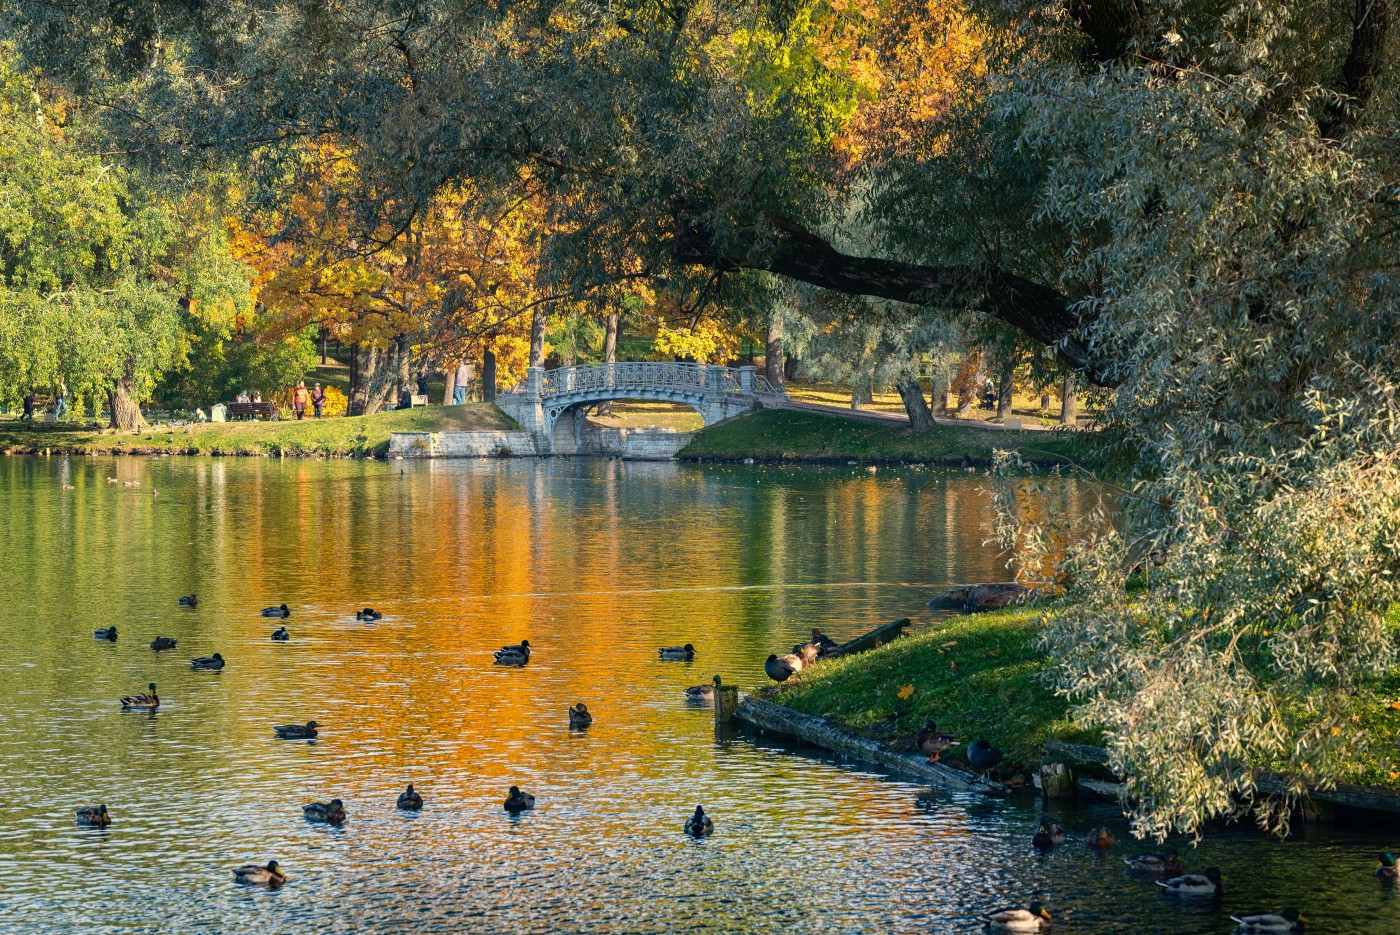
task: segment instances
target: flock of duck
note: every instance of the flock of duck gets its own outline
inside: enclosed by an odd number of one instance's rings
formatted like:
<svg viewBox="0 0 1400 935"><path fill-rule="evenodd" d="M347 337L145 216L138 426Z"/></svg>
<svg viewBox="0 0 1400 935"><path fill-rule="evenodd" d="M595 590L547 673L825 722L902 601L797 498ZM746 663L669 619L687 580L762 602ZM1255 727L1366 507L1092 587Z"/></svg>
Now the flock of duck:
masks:
<svg viewBox="0 0 1400 935"><path fill-rule="evenodd" d="M275 887L285 882L286 876L275 859L263 865L250 864L232 870L238 883ZM309 821L339 826L348 818L343 801L337 798L325 803L311 803L303 806L303 817ZM123 696L119 701L124 711L156 712L162 703L155 683L151 681L146 692ZM496 665L522 667L529 663L532 649L527 638L519 643L505 646L493 654ZM304 724L275 725L273 729L276 739L305 740L318 738L319 723L312 719ZM683 832L694 837L705 837L714 833L713 819L699 805L683 825ZM102 804L77 810L77 823L84 827L107 828L112 822L107 806ZM509 815L516 816L535 807L535 797L512 784L503 805ZM585 730L593 724L593 716L582 701L567 709L570 729ZM406 811L417 811L423 808L423 798L410 783L396 801L396 808ZM662 660L691 661L696 654L693 645L688 643L683 646L662 647L658 654ZM210 656L191 659L193 670L221 670L227 665L221 654L216 652ZM688 698L709 698L720 683L720 677L715 675L712 685L691 687L685 691ZM263 608L260 613L263 618L286 619L292 614L287 604ZM177 638L156 636L149 645L154 652L176 649ZM94 630L94 638L112 642L118 641L118 628L114 625ZM356 621L382 620L383 614L370 606L355 611ZM288 642L291 635L283 624L269 636L272 641ZM178 597L178 606L198 608L197 594Z"/></svg>

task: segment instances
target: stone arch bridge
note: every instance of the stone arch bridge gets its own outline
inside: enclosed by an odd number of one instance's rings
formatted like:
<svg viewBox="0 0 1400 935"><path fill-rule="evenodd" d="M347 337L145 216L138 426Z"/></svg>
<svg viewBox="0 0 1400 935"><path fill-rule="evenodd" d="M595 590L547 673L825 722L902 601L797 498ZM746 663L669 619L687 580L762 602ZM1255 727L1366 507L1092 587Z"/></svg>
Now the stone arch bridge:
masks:
<svg viewBox="0 0 1400 935"><path fill-rule="evenodd" d="M564 419L574 431L581 421L574 417L582 407L608 401L643 399L682 403L698 411L706 426L753 411L762 396L779 396L752 366L735 368L693 363L659 362L620 362L569 366L555 369L528 368L526 380L512 392L497 396L497 405L533 435L537 453L546 454L574 446L555 445L555 427Z"/></svg>

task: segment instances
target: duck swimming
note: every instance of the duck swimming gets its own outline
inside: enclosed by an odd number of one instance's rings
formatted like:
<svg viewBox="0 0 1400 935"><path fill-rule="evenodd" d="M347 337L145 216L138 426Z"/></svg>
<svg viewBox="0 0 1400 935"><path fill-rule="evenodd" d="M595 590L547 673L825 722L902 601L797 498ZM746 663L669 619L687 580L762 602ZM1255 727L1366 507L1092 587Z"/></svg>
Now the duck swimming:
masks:
<svg viewBox="0 0 1400 935"><path fill-rule="evenodd" d="M364 609L356 612L356 620L372 621L382 619L383 614L369 607L365 607Z"/></svg>
<svg viewBox="0 0 1400 935"><path fill-rule="evenodd" d="M526 653L517 652L513 650L502 649L494 653L494 665L522 667L528 663L530 654Z"/></svg>
<svg viewBox="0 0 1400 935"><path fill-rule="evenodd" d="M1375 876L1388 883L1394 883L1400 876L1400 868L1397 868L1395 860L1391 852L1384 852L1379 855L1379 863L1375 870Z"/></svg>
<svg viewBox="0 0 1400 935"><path fill-rule="evenodd" d="M271 634L271 639L275 641L289 641L289 634L284 625Z"/></svg>
<svg viewBox="0 0 1400 935"><path fill-rule="evenodd" d="M176 648L177 643L177 639L168 637L157 636L150 644L151 649L157 651L167 650Z"/></svg>
<svg viewBox="0 0 1400 935"><path fill-rule="evenodd" d="M210 657L202 657L191 660L191 665L193 669L200 670L217 670L222 669L225 665L225 661L221 655L216 652Z"/></svg>
<svg viewBox="0 0 1400 935"><path fill-rule="evenodd" d="M710 817L704 813L703 807L697 805L695 812L686 820L683 831L687 834L696 838L712 835L714 831L713 823Z"/></svg>
<svg viewBox="0 0 1400 935"><path fill-rule="evenodd" d="M1163 888L1167 894L1194 897L1202 896L1220 898L1224 895L1223 885L1219 868L1211 867L1206 870L1204 874L1188 874L1175 877L1165 881L1156 881L1157 885Z"/></svg>
<svg viewBox="0 0 1400 935"><path fill-rule="evenodd" d="M1038 900L1033 900L1027 908L1007 908L984 914L983 920L992 932L1012 933L1041 932L1048 930L1051 924L1051 917Z"/></svg>
<svg viewBox="0 0 1400 935"><path fill-rule="evenodd" d="M721 677L717 675L712 678L712 684L695 686L685 689L685 694L688 701L700 702L712 700L715 692L721 683Z"/></svg>
<svg viewBox="0 0 1400 935"><path fill-rule="evenodd" d="M405 791L399 795L396 805L398 809L413 811L420 810L423 805L423 800L420 794L415 791L411 782Z"/></svg>
<svg viewBox="0 0 1400 935"><path fill-rule="evenodd" d="M263 617L274 618L286 618L290 616L290 611L287 605L284 603L276 607L269 607L265 608L260 612Z"/></svg>
<svg viewBox="0 0 1400 935"><path fill-rule="evenodd" d="M1048 824L1042 823L1037 831L1033 836L1032 845L1041 849L1046 849L1065 843L1066 837L1063 828L1057 824Z"/></svg>
<svg viewBox="0 0 1400 935"><path fill-rule="evenodd" d="M1124 858L1124 862L1134 871L1154 874L1160 876L1177 876L1183 874L1184 868L1179 856L1175 850L1170 850L1162 854L1146 854L1131 858Z"/></svg>
<svg viewBox="0 0 1400 935"><path fill-rule="evenodd" d="M327 803L314 803L303 806L303 813L306 820L314 822L320 822L338 825L344 822L347 816L341 800L337 798Z"/></svg>
<svg viewBox="0 0 1400 935"><path fill-rule="evenodd" d="M664 647L658 650L660 658L664 660L681 661L692 661L695 655L695 651L692 644L688 643L683 646Z"/></svg>
<svg viewBox="0 0 1400 935"><path fill-rule="evenodd" d="M103 805L81 809L76 812L77 824L81 826L104 828L111 824L111 820L108 814L107 807Z"/></svg>
<svg viewBox="0 0 1400 935"><path fill-rule="evenodd" d="M593 716L588 711L585 704L581 702L568 709L569 715L570 729L586 729L592 725L593 721Z"/></svg>
<svg viewBox="0 0 1400 935"><path fill-rule="evenodd" d="M934 763L938 761L941 753L956 745L957 741L948 734L938 731L936 724L933 719L926 719L923 726L915 737L915 746L918 751L929 756L929 762Z"/></svg>
<svg viewBox="0 0 1400 935"><path fill-rule="evenodd" d="M243 884L257 885L278 886L285 882L286 876L281 872L278 862L271 859L265 866L249 865L238 868L233 871L236 881Z"/></svg>
<svg viewBox="0 0 1400 935"><path fill-rule="evenodd" d="M513 785L508 791L508 796L504 803L505 810L510 814L515 815L535 807L535 797L528 793L521 792L518 787Z"/></svg>
<svg viewBox="0 0 1400 935"><path fill-rule="evenodd" d="M764 664L764 670L768 677L777 682L784 682L798 671L784 658L780 658L775 654L770 654Z"/></svg>
<svg viewBox="0 0 1400 935"><path fill-rule="evenodd" d="M192 594L185 596L178 597L178 602L179 606L184 606L193 608L197 607L198 601L197 595L192 593Z"/></svg>
<svg viewBox="0 0 1400 935"><path fill-rule="evenodd" d="M317 729L320 725L313 720L303 725L296 724L279 726L274 726L274 732L279 739L312 739L318 736Z"/></svg>
<svg viewBox="0 0 1400 935"><path fill-rule="evenodd" d="M1290 908L1278 913L1270 913L1230 917L1242 931L1250 933L1300 933L1304 931L1306 919L1298 909Z"/></svg>
<svg viewBox="0 0 1400 935"><path fill-rule="evenodd" d="M160 701L156 692L155 682L148 683L149 694L143 693L122 697L121 702L123 709L146 710L154 710L159 706Z"/></svg>
<svg viewBox="0 0 1400 935"><path fill-rule="evenodd" d="M1104 826L1094 828L1090 831L1087 838L1087 842L1090 847L1101 848L1110 848L1116 846L1116 838L1110 829Z"/></svg>
<svg viewBox="0 0 1400 935"><path fill-rule="evenodd" d="M115 625L105 628L101 628L94 630L94 637L98 639L103 639L114 642L118 639L117 627Z"/></svg>

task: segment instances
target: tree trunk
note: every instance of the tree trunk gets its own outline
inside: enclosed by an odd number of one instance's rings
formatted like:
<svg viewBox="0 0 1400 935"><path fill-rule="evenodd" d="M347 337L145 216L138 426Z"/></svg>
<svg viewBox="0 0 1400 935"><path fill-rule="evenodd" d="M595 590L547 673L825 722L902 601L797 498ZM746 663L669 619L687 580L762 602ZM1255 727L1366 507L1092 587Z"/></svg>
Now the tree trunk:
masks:
<svg viewBox="0 0 1400 935"><path fill-rule="evenodd" d="M360 346L358 342L351 345L348 364L349 368L346 416L361 415L363 411L363 397L359 366Z"/></svg>
<svg viewBox="0 0 1400 935"><path fill-rule="evenodd" d="M396 364L394 381L396 385L392 389L391 395L411 394L416 387L410 386L412 380L410 355L411 339L407 334L395 337L393 350Z"/></svg>
<svg viewBox="0 0 1400 935"><path fill-rule="evenodd" d="M985 356L979 349L968 350L953 379L953 391L958 397L956 412L958 418L968 418L974 405L977 401L982 388L984 378Z"/></svg>
<svg viewBox="0 0 1400 935"><path fill-rule="evenodd" d="M616 363L616 351L620 330L620 320L617 311L612 311L606 317L603 351L604 363ZM601 402L594 411L599 417L610 417L612 413L612 401Z"/></svg>
<svg viewBox="0 0 1400 935"><path fill-rule="evenodd" d="M769 315L765 354L765 377L775 390L781 388L784 382L784 351L783 347L784 325L780 312L774 311Z"/></svg>
<svg viewBox="0 0 1400 935"><path fill-rule="evenodd" d="M783 369L784 383L793 381L797 378L800 362L798 355L787 353Z"/></svg>
<svg viewBox="0 0 1400 935"><path fill-rule="evenodd" d="M327 349L329 330L323 325L320 331L321 355L321 363L323 366L328 363L327 354Z"/></svg>
<svg viewBox="0 0 1400 935"><path fill-rule="evenodd" d="M392 388L394 373L390 366L390 353L375 347L367 347L358 343L352 348L351 363L351 392L347 406L347 415L364 415L376 413L382 410Z"/></svg>
<svg viewBox="0 0 1400 935"><path fill-rule="evenodd" d="M139 404L135 398L135 381L128 375L116 380L108 395L111 428L136 431L141 429L145 423Z"/></svg>
<svg viewBox="0 0 1400 935"><path fill-rule="evenodd" d="M483 402L492 402L496 401L496 356L492 350L488 349L483 352L482 381Z"/></svg>
<svg viewBox="0 0 1400 935"><path fill-rule="evenodd" d="M896 387L900 394L909 418L911 430L916 431L925 431L934 427L933 415L925 401L916 378L911 378L900 383Z"/></svg>
<svg viewBox="0 0 1400 935"><path fill-rule="evenodd" d="M1075 426L1077 418L1076 375L1073 371L1065 373L1062 383L1062 409L1060 417L1060 424L1066 426Z"/></svg>
<svg viewBox="0 0 1400 935"><path fill-rule="evenodd" d="M546 303L540 302L534 306L531 327L531 340L528 366L533 367L544 367L544 354L545 334L547 319Z"/></svg>
<svg viewBox="0 0 1400 935"><path fill-rule="evenodd" d="M946 417L949 403L949 385L945 376L940 371L933 378L931 410L935 417Z"/></svg>
<svg viewBox="0 0 1400 935"><path fill-rule="evenodd" d="M443 400L443 405L451 405L454 401L454 393L457 367L457 363L447 360L445 368L445 388Z"/></svg>
<svg viewBox="0 0 1400 935"><path fill-rule="evenodd" d="M1018 361L1016 355L1012 354L1003 363L1000 374L997 404L997 417L1002 420L1013 414L1014 394L1014 380L1015 372Z"/></svg>
<svg viewBox="0 0 1400 935"><path fill-rule="evenodd" d="M860 410L863 405L870 405L873 401L873 383L872 374L868 372L858 375L852 389L850 406L851 410Z"/></svg>

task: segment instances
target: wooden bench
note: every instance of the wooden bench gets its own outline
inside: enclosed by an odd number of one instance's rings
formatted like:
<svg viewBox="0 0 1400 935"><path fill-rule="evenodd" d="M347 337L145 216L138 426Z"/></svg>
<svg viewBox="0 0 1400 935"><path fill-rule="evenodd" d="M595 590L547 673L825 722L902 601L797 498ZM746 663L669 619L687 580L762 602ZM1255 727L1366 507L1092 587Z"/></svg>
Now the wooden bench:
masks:
<svg viewBox="0 0 1400 935"><path fill-rule="evenodd" d="M226 404L228 418L232 420L245 419L255 419L259 417L272 418L273 410L270 402L232 402Z"/></svg>

